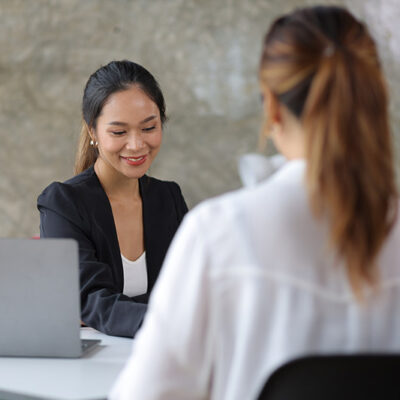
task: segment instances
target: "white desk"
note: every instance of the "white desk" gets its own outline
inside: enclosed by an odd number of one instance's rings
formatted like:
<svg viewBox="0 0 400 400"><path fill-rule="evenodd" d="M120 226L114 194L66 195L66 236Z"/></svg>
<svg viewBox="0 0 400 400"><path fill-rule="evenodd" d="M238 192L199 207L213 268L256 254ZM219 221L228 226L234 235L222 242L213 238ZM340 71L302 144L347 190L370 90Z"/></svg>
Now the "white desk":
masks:
<svg viewBox="0 0 400 400"><path fill-rule="evenodd" d="M81 339L101 339L101 344L95 349L78 359L25 358L0 357L0 400L28 399L65 400L89 400L106 399L108 393L131 352L132 339L113 337L102 334L90 328L81 328Z"/></svg>

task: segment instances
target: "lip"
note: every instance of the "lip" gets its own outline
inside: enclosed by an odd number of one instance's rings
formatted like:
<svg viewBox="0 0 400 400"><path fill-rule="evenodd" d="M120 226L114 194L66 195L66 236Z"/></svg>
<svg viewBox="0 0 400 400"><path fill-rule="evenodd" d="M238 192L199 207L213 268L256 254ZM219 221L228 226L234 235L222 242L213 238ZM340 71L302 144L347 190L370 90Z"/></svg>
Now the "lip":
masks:
<svg viewBox="0 0 400 400"><path fill-rule="evenodd" d="M142 155L144 156L132 157L125 157L121 156L122 159L129 165L134 166L138 166L143 164L147 159L147 155Z"/></svg>

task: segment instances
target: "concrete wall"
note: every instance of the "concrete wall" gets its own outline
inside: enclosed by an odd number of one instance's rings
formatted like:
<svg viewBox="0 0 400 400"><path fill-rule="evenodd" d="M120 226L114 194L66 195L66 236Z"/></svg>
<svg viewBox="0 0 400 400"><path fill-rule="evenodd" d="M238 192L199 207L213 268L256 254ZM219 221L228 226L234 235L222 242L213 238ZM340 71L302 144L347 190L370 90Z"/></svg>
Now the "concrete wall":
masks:
<svg viewBox="0 0 400 400"><path fill-rule="evenodd" d="M94 70L114 59L130 59L142 64L155 74L164 90L170 119L165 130L163 147L150 173L155 176L179 182L190 207L206 198L240 186L236 165L238 155L256 150L261 108L257 80L257 69L262 37L270 23L276 16L297 6L312 5L311 1L301 0L64 0L0 0L0 236L31 236L38 233L39 217L36 208L36 197L52 180L63 180L71 176L76 145L80 129L80 105L84 84ZM391 89L393 130L398 144L400 137L400 83L399 79L400 49L400 5L397 0L361 0L323 1L318 3L344 5L368 23L377 40Z"/></svg>

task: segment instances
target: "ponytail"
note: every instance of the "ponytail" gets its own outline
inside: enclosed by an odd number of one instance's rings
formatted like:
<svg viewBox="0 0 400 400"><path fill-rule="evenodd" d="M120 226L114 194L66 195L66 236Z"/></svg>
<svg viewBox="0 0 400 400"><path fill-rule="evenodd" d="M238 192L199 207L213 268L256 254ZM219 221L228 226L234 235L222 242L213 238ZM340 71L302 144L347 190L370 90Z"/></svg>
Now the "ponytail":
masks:
<svg viewBox="0 0 400 400"><path fill-rule="evenodd" d="M75 162L74 169L74 173L78 174L82 172L94 164L97 158L98 154L98 150L94 146L90 145L91 138L89 132L88 127L85 121L83 119L82 125Z"/></svg>
<svg viewBox="0 0 400 400"><path fill-rule="evenodd" d="M388 101L386 87L379 63L375 44L364 26L342 7L314 7L295 12L276 21L265 38L260 75L264 82L301 122L305 136L305 149L307 162L306 179L311 208L316 217L328 219L330 244L344 262L350 284L357 297L362 298L363 283L374 285L377 279L377 256L395 221L397 212L397 194L388 113Z"/></svg>
<svg viewBox="0 0 400 400"><path fill-rule="evenodd" d="M355 293L360 297L363 281L371 284L376 281L376 258L394 222L394 201L396 192L388 117L388 111L386 89L380 72L374 63L369 63L353 54L337 49L331 55L322 57L320 67L315 76L306 102L302 120L306 139L306 157L308 161L306 175L312 210L318 216L327 215L330 223L330 237L331 243L345 261L350 283Z"/></svg>

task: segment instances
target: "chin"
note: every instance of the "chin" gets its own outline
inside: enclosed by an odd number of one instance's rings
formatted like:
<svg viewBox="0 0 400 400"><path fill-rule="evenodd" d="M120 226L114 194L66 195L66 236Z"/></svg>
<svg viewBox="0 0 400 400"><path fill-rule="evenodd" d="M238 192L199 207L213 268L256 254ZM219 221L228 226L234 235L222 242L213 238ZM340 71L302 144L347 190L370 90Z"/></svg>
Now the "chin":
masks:
<svg viewBox="0 0 400 400"><path fill-rule="evenodd" d="M140 167L135 168L135 170L128 170L124 169L124 170L120 172L125 176L130 179L138 179L144 176L148 170L149 167L143 167L145 166L138 168Z"/></svg>

